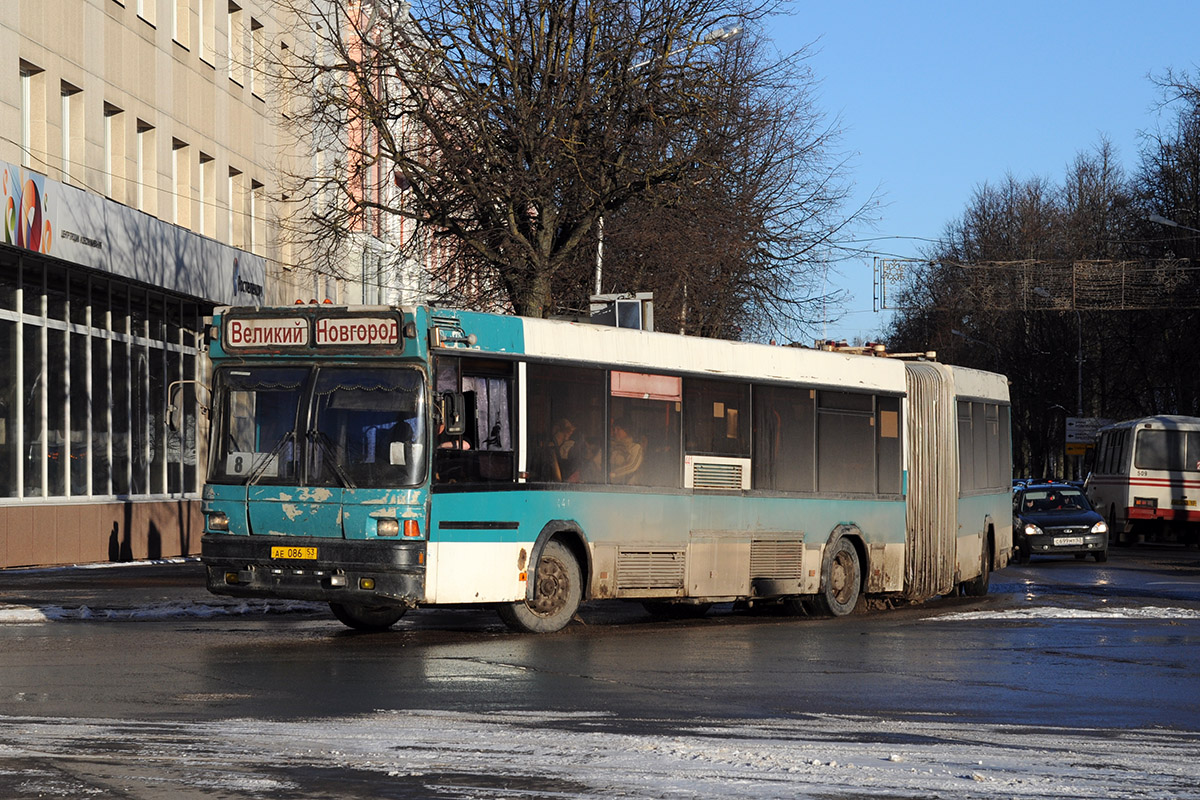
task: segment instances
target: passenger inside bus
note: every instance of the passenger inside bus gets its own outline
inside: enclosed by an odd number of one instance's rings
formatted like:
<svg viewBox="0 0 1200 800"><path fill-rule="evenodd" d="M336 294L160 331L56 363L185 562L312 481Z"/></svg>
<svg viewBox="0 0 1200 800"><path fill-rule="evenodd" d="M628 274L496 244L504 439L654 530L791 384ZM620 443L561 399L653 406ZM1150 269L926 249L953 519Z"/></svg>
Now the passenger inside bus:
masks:
<svg viewBox="0 0 1200 800"><path fill-rule="evenodd" d="M576 429L573 423L564 416L553 423L546 453L550 480L575 482L579 480L577 462L579 455L573 435Z"/></svg>
<svg viewBox="0 0 1200 800"><path fill-rule="evenodd" d="M632 438L622 420L615 418L611 422L610 435L610 478L612 482L625 484L633 482L634 477L642 465L644 458L644 451L643 446Z"/></svg>

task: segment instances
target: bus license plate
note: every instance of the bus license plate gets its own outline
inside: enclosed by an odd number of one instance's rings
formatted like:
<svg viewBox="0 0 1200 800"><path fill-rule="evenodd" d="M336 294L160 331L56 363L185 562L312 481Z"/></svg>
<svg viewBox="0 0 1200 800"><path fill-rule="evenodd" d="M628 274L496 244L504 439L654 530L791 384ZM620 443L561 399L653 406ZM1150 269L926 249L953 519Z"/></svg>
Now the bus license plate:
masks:
<svg viewBox="0 0 1200 800"><path fill-rule="evenodd" d="M318 549L315 547L296 547L271 547L271 559L287 559L316 560Z"/></svg>
<svg viewBox="0 0 1200 800"><path fill-rule="evenodd" d="M1053 539L1053 544L1056 546L1064 546L1083 545L1083 537L1058 537Z"/></svg>

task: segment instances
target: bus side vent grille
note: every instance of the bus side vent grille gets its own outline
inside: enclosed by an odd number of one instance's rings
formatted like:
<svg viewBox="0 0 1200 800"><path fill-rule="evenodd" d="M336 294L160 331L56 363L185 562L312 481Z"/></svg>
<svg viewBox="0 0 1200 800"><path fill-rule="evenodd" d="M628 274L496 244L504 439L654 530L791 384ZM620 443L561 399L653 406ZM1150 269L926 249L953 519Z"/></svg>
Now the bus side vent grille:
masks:
<svg viewBox="0 0 1200 800"><path fill-rule="evenodd" d="M685 488L736 491L750 489L751 459L699 456L687 455L685 459Z"/></svg>
<svg viewBox="0 0 1200 800"><path fill-rule="evenodd" d="M750 578L785 579L803 580L803 542L799 540L754 540L751 545L750 566Z"/></svg>
<svg viewBox="0 0 1200 800"><path fill-rule="evenodd" d="M686 559L684 550L657 551L643 550L620 550L617 574L618 589L669 589L682 588L684 584Z"/></svg>

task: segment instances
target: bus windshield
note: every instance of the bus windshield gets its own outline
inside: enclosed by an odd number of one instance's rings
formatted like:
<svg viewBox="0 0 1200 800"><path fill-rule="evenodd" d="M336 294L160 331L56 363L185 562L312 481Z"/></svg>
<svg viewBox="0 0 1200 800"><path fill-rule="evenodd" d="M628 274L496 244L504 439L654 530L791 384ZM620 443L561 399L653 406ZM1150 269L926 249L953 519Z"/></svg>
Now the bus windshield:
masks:
<svg viewBox="0 0 1200 800"><path fill-rule="evenodd" d="M415 486L425 481L425 392L422 372L412 368L296 367L241 367L218 370L214 378L213 442L209 481L215 484L246 484L336 486L343 488L382 488Z"/></svg>
<svg viewBox="0 0 1200 800"><path fill-rule="evenodd" d="M419 485L425 478L424 380L416 369L396 369L327 367L319 369L314 385L308 453L307 482L312 485L339 485L345 488L382 488Z"/></svg>

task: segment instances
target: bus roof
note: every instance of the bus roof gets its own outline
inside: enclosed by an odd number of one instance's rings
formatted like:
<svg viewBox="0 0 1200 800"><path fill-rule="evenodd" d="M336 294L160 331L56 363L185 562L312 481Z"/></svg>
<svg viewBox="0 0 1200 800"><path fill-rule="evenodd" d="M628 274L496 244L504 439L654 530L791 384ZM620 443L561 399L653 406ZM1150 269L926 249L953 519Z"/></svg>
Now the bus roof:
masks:
<svg viewBox="0 0 1200 800"><path fill-rule="evenodd" d="M522 318L526 354L556 360L582 362L600 362L635 369L664 369L695 373L785 381L900 393L905 391L904 362L880 357L829 352L792 347L755 344L616 328L591 324L539 319Z"/></svg>
<svg viewBox="0 0 1200 800"><path fill-rule="evenodd" d="M906 363L899 359L859 353L749 343L620 328L583 322L540 319L436 307L343 306L326 304L252 308L220 307L214 312L220 318L341 318L399 313L430 330L448 325L458 332L449 341L448 349L513 357L521 355L579 365L598 364L634 371L662 371L807 384L849 390L907 394ZM1009 401L1008 383L1004 375L926 361L952 380L956 396ZM309 347L299 344L276 351L301 357ZM420 333L415 354L424 354L430 338ZM360 348L356 353L371 355Z"/></svg>
<svg viewBox="0 0 1200 800"><path fill-rule="evenodd" d="M1103 428L1100 432L1119 429L1143 427L1149 428L1158 427L1165 429L1200 430L1200 417L1177 415L1155 415L1116 422Z"/></svg>

